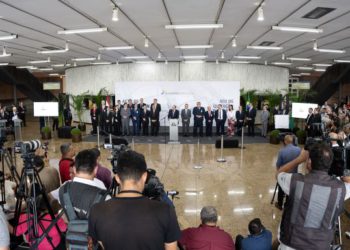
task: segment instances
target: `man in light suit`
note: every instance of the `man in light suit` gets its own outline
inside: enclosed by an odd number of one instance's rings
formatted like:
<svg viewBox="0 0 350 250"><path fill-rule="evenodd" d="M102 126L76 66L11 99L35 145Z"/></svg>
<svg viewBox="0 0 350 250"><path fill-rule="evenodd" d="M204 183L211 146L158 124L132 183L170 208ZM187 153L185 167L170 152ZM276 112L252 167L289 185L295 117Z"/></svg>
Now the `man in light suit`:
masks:
<svg viewBox="0 0 350 250"><path fill-rule="evenodd" d="M211 106L209 106L208 105L207 110L205 113L206 132L206 136L212 136L212 129L214 118L214 113L211 109Z"/></svg>
<svg viewBox="0 0 350 250"><path fill-rule="evenodd" d="M185 108L181 110L182 127L182 129L183 135L187 137L189 134L189 127L191 116L191 111L188 106L188 104L185 104Z"/></svg>
<svg viewBox="0 0 350 250"><path fill-rule="evenodd" d="M225 133L225 124L227 117L226 110L222 109L222 105L220 104L219 103L218 108L215 112L216 128L216 134L217 136L226 134Z"/></svg>

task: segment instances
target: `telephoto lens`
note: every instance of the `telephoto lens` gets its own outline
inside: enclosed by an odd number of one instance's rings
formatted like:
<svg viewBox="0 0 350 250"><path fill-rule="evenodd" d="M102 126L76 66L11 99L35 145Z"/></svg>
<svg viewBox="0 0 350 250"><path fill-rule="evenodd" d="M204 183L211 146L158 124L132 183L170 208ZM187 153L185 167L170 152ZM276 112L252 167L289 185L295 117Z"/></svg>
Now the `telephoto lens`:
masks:
<svg viewBox="0 0 350 250"><path fill-rule="evenodd" d="M21 146L21 153L23 154L31 152L33 152L39 148L41 147L41 141L39 139L35 139L37 140L24 141Z"/></svg>

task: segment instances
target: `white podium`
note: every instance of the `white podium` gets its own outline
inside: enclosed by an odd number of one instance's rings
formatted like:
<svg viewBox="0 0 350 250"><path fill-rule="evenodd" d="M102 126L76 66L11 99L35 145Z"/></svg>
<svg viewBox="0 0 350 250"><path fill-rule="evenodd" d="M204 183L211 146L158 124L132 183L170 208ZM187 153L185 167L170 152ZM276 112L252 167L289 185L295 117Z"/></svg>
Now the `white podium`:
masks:
<svg viewBox="0 0 350 250"><path fill-rule="evenodd" d="M178 143L178 119L169 119L169 143Z"/></svg>
<svg viewBox="0 0 350 250"><path fill-rule="evenodd" d="M289 129L289 115L276 115L274 116L275 122L275 129Z"/></svg>

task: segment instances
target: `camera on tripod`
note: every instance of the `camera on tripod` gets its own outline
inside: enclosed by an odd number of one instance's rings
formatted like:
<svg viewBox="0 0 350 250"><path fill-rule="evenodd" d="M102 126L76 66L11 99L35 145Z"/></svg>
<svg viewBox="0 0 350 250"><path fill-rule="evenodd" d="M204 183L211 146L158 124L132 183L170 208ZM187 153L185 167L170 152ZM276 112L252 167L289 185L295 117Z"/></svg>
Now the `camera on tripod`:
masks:
<svg viewBox="0 0 350 250"><path fill-rule="evenodd" d="M15 142L15 144L14 149L15 153L19 153L25 155L32 153L34 153L37 149L41 147L41 141L38 139L34 140L20 142L22 141L19 141Z"/></svg>
<svg viewBox="0 0 350 250"><path fill-rule="evenodd" d="M116 172L118 160L122 152L128 151L130 148L124 144L116 145L111 144L110 148L112 149L112 153L111 151L112 156L111 161L113 173L115 174Z"/></svg>

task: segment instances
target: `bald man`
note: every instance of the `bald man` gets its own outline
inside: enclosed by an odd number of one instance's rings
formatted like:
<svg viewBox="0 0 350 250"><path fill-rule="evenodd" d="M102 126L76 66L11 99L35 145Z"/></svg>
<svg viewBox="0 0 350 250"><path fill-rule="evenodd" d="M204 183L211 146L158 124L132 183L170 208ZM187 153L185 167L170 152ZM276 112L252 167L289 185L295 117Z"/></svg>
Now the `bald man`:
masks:
<svg viewBox="0 0 350 250"><path fill-rule="evenodd" d="M284 146L279 152L278 157L276 164L277 170L282 166L298 157L301 151L301 149L293 144L293 139L294 139L293 135L286 135L283 140ZM281 210L283 209L283 203L285 195L285 194L280 186L278 186L278 200L275 204L276 207ZM296 173L297 172L297 168L295 168L292 173Z"/></svg>

